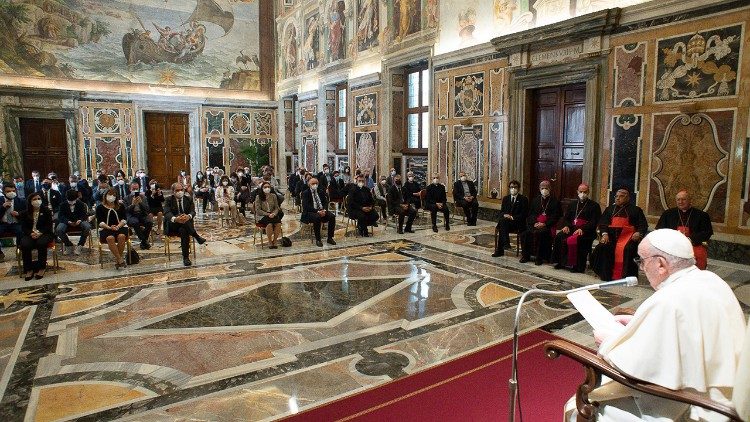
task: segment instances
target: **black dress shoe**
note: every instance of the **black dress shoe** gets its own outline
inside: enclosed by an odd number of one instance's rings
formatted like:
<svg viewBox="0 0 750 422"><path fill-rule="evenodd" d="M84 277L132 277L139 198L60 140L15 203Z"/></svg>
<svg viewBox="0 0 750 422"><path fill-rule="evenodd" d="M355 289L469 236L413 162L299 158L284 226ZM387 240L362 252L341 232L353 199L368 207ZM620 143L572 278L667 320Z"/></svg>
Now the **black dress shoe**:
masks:
<svg viewBox="0 0 750 422"><path fill-rule="evenodd" d="M328 238L326 242L331 245L336 245L336 243L333 238Z"/></svg>
<svg viewBox="0 0 750 422"><path fill-rule="evenodd" d="M397 231L398 234L404 234L404 233L403 229L399 228Z"/></svg>
<svg viewBox="0 0 750 422"><path fill-rule="evenodd" d="M32 273L33 274L24 277L25 281L29 281L33 279L34 278L34 274Z"/></svg>
<svg viewBox="0 0 750 422"><path fill-rule="evenodd" d="M499 257L504 256L504 251L500 250L501 251L497 251L491 255L493 256L491 257Z"/></svg>
<svg viewBox="0 0 750 422"><path fill-rule="evenodd" d="M415 231L414 231L410 228L408 228L403 231L406 233L415 233Z"/></svg>
<svg viewBox="0 0 750 422"><path fill-rule="evenodd" d="M565 266L561 263L558 263L554 265L554 269L561 269Z"/></svg>
<svg viewBox="0 0 750 422"><path fill-rule="evenodd" d="M143 242L140 245L140 247L142 250L146 250L150 249L151 245L147 242Z"/></svg>
<svg viewBox="0 0 750 422"><path fill-rule="evenodd" d="M316 244L318 247L322 247L323 246L323 242L320 240L316 240Z"/></svg>
<svg viewBox="0 0 750 422"><path fill-rule="evenodd" d="M543 264L543 260L539 259L535 259L534 264L538 266L542 265Z"/></svg>
<svg viewBox="0 0 750 422"><path fill-rule="evenodd" d="M568 270L572 273L584 273L585 271L585 270L574 267L572 268L571 268Z"/></svg>
<svg viewBox="0 0 750 422"><path fill-rule="evenodd" d="M198 236L196 239L197 243L200 245L204 244L206 241L206 239L202 237Z"/></svg>
<svg viewBox="0 0 750 422"><path fill-rule="evenodd" d="M184 258L183 261L184 266L191 266L192 264L191 260L188 258Z"/></svg>
<svg viewBox="0 0 750 422"><path fill-rule="evenodd" d="M450 230L450 226L449 225L445 225L445 230L448 231Z"/></svg>
<svg viewBox="0 0 750 422"><path fill-rule="evenodd" d="M436 226L432 226L432 231L436 233L438 232L438 230Z"/></svg>
<svg viewBox="0 0 750 422"><path fill-rule="evenodd" d="M271 245L270 244L269 249L276 249L279 247L276 245Z"/></svg>
<svg viewBox="0 0 750 422"><path fill-rule="evenodd" d="M528 257L521 257L519 261L519 263L524 263L529 262L530 258Z"/></svg>

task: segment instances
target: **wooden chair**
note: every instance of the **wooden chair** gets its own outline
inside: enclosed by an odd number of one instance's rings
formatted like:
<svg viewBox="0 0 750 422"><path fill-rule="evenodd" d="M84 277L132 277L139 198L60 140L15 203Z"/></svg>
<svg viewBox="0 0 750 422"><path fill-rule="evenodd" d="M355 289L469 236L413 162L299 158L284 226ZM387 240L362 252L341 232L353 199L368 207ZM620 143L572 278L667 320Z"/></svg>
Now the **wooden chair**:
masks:
<svg viewBox="0 0 750 422"><path fill-rule="evenodd" d="M460 215L462 218L463 223L466 223L466 217L463 208L459 206L454 202L454 211L451 215L451 220L453 220L453 218L457 218Z"/></svg>
<svg viewBox="0 0 750 422"><path fill-rule="evenodd" d="M587 422L596 420L599 403L590 401L588 396L596 387L600 385L602 376L606 376L627 387L654 396L701 407L723 415L734 421L740 422L750 420L750 323L745 336L743 351L740 356L740 365L736 374L732 400L734 407L726 406L689 390L673 390L633 378L613 367L603 359L590 351L565 340L554 340L546 342L544 348L548 359L555 359L561 355L567 356L581 364L584 368L586 376L584 381L576 390L577 421L582 422Z"/></svg>
<svg viewBox="0 0 750 422"><path fill-rule="evenodd" d="M351 217L348 213L344 213L346 216L345 236L348 235L348 230L351 223L355 229L355 236L359 236L359 233L357 229L356 231L357 225L357 221ZM367 230L371 230L371 236L374 236L374 227L370 225ZM344 198L343 202L344 204L348 204L348 195Z"/></svg>
<svg viewBox="0 0 750 422"><path fill-rule="evenodd" d="M132 249L131 237L129 234L126 243L126 247L125 251L126 255L124 260L127 266L127 261L128 261L127 257ZM103 268L103 252L104 248L100 240L98 243L99 260L100 268ZM98 224L98 221L94 220L94 224L96 228L96 232L97 240L102 239L99 233L101 229Z"/></svg>
<svg viewBox="0 0 750 422"><path fill-rule="evenodd" d="M516 256L519 256L521 248L520 243L520 234L519 230L514 232L510 232L509 234L515 234L516 248ZM499 231L495 228L494 235L494 243L497 247L497 244L499 240Z"/></svg>

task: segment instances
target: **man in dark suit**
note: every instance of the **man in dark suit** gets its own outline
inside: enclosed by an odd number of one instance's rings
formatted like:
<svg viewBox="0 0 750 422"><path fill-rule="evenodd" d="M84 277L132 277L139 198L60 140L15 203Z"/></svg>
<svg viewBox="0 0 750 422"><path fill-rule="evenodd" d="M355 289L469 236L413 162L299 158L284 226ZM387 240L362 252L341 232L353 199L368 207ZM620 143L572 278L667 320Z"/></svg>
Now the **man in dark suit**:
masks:
<svg viewBox="0 0 750 422"><path fill-rule="evenodd" d="M38 192L42 189L42 183L40 178L40 174L38 170L32 170L32 178L25 182L25 196L28 197L31 193Z"/></svg>
<svg viewBox="0 0 750 422"><path fill-rule="evenodd" d="M343 199L344 195L344 185L341 179L339 171L333 171L333 177L330 182L328 186L328 190L329 198L332 201Z"/></svg>
<svg viewBox="0 0 750 422"><path fill-rule="evenodd" d="M150 233L153 227L153 220L151 216L151 211L144 193L141 193L141 189L139 185L138 179L134 179L130 186L130 194L125 198L124 203L126 210L126 216L128 225L132 227L140 241L140 247L145 250L150 249L149 239Z"/></svg>
<svg viewBox="0 0 750 422"><path fill-rule="evenodd" d="M328 224L327 243L334 246L336 243L333 238L335 229L335 215L328 211L328 199L325 193L319 186L319 181L314 177L309 179L308 184L309 188L301 192L302 207L301 222L312 224L316 240L317 246L322 247L321 234L321 226L324 222Z"/></svg>
<svg viewBox="0 0 750 422"><path fill-rule="evenodd" d="M425 205L425 209L429 210L431 215L432 228L433 232L438 232L437 225L437 212L442 212L444 220L445 230L450 230L450 215L447 203L447 196L445 186L440 183L440 178L438 174L435 174L432 179L432 183L426 187Z"/></svg>
<svg viewBox="0 0 750 422"><path fill-rule="evenodd" d="M185 266L190 266L192 263L189 258L189 244L190 236L193 236L200 245L207 241L197 233L194 227L193 222L195 215L194 203L190 197L185 195L185 189L183 185L175 182L172 186L173 195L166 199L164 205L164 233L172 236L176 235L180 237L183 262Z"/></svg>
<svg viewBox="0 0 750 422"><path fill-rule="evenodd" d="M115 182L114 186L117 191L120 201L122 201L129 195L130 191L129 185L125 179L122 175L118 175Z"/></svg>
<svg viewBox="0 0 750 422"><path fill-rule="evenodd" d="M459 180L454 183L453 189L453 193L455 204L463 209L468 226L475 226L476 224L478 208L477 191L474 182L467 179L467 174L463 171L459 173Z"/></svg>
<svg viewBox="0 0 750 422"><path fill-rule="evenodd" d="M0 206L0 233L13 233L16 237L16 244L18 244L23 233L19 218L20 215L26 211L27 205L25 200L20 199L17 195L17 191L16 186L12 183L3 183L3 190L4 200L2 206ZM4 260L5 256L0 248L0 261Z"/></svg>
<svg viewBox="0 0 750 422"><path fill-rule="evenodd" d="M373 226L377 227L377 221L379 216L375 208L375 201L371 190L365 184L364 177L361 175L356 178L356 186L350 194L349 200L350 218L357 220L357 228L361 236L368 237L368 227Z"/></svg>
<svg viewBox="0 0 750 422"><path fill-rule="evenodd" d="M415 233L412 229L412 225L417 213L415 208L410 204L409 199L402 186L401 176L397 174L394 178L394 185L389 188L389 194L388 192L390 210L389 211L391 215L398 215L398 233L403 235L404 231L403 226L405 216L407 218L405 232L410 233Z"/></svg>
<svg viewBox="0 0 750 422"><path fill-rule="evenodd" d="M525 226L529 208L529 203L528 198L520 193L520 183L516 180L509 182L509 194L504 197L501 204L500 217L496 227L497 238L493 257L499 257L504 255L504 248L509 247L510 243L509 233L518 233L522 232Z"/></svg>
<svg viewBox="0 0 750 422"><path fill-rule="evenodd" d="M328 187L331 183L332 176L329 168L328 164L323 164L322 171L317 174L316 177L318 180L321 191L326 192Z"/></svg>
<svg viewBox="0 0 750 422"><path fill-rule="evenodd" d="M58 215L58 223L55 230L57 238L61 239L63 246L64 254L68 255L72 249L76 256L80 254L82 248L91 232L91 226L88 220L88 209L85 203L79 197L78 191L70 188L66 193L66 202L60 208ZM66 232L69 227L74 228L81 231L79 242L75 247L69 238Z"/></svg>
<svg viewBox="0 0 750 422"><path fill-rule="evenodd" d="M420 209L422 206L420 194L421 190L421 184L415 180L415 176L413 172L409 171L407 174L407 181L403 185L403 190L410 203L417 209Z"/></svg>
<svg viewBox="0 0 750 422"><path fill-rule="evenodd" d="M530 206L530 211L526 221L526 230L520 235L522 246L522 256L519 262L524 263L529 261L532 254L535 256L535 265L541 265L545 259L549 260L551 255L552 239L556 224L561 215L560 202L552 195L550 190L551 186L550 181L544 180L539 185L540 194L533 199Z"/></svg>
<svg viewBox="0 0 750 422"><path fill-rule="evenodd" d="M52 181L49 179L44 179L42 183L42 188L40 192L43 201L42 206L50 209L53 215L53 220L56 220L62 200L62 196L59 191L52 189Z"/></svg>
<svg viewBox="0 0 750 422"><path fill-rule="evenodd" d="M143 169L139 169L136 173L136 177L132 180L134 181L138 180L139 184L139 188L141 193L145 193L146 190L149 185L150 179L146 174L145 170ZM132 189L132 184L131 187Z"/></svg>

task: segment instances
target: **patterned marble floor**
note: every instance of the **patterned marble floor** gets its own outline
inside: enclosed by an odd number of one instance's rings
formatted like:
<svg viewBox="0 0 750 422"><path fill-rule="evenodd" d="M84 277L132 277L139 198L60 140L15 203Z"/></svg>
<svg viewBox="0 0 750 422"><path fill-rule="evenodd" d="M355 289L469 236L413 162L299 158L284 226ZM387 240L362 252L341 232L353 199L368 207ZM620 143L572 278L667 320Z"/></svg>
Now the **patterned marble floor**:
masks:
<svg viewBox="0 0 750 422"><path fill-rule="evenodd" d="M33 284L18 279L14 261L0 264L3 287L0 291L0 420L61 420L216 421L272 420L361 391L502 341L512 334L512 318L518 297L529 288L564 289L597 281L593 277L519 263L513 255L498 259L491 257L493 223L481 222L476 228L454 223L453 231L434 234L422 219L415 234L397 235L392 227L378 227L373 238L347 237L340 219L336 237L338 246L319 248L311 244L309 234L301 231L294 215L287 216L284 231L294 242L293 247L273 250L252 245L252 227L221 228L215 220L199 220L198 228L210 241L199 248L194 267L184 268L180 259L166 260L159 240L139 264L119 273L112 268L110 257L100 270L97 246L79 257L61 256L59 272ZM591 330L565 300L534 298L524 307L522 329L542 328L590 346ZM750 304L750 267L711 262L710 267L730 282L747 311ZM644 285L595 294L607 307L636 306L651 293Z"/></svg>

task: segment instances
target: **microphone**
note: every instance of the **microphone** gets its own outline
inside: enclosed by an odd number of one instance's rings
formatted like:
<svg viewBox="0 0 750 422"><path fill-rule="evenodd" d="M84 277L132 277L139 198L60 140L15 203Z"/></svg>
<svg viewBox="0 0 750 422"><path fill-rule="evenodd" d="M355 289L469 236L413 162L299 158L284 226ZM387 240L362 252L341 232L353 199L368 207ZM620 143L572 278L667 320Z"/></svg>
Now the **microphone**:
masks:
<svg viewBox="0 0 750 422"><path fill-rule="evenodd" d="M518 393L517 368L518 336L518 332L521 308L527 296L534 294L543 294L553 296L565 296L571 293L587 290L609 289L616 287L631 287L637 285L638 281L637 276L631 276L617 280L601 283L583 286L567 290L558 291L538 289L531 289L522 294L516 309L513 334L512 372L509 381L510 406L509 421L514 422L515 418Z"/></svg>

